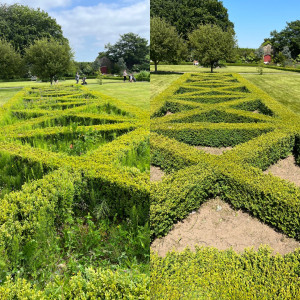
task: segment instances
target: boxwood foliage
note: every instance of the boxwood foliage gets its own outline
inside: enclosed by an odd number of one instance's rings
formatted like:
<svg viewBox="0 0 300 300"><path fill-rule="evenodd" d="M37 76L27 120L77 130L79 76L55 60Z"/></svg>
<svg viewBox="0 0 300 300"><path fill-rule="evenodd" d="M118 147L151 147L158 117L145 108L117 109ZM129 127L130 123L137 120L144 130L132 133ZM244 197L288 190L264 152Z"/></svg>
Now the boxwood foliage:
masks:
<svg viewBox="0 0 300 300"><path fill-rule="evenodd" d="M135 271L130 273L120 269L116 270L87 268L84 273L79 273L65 280L57 275L54 277L53 282L48 284L43 290L38 289L37 287L24 279L19 278L15 280L8 278L2 286L0 284L0 299L12 299L21 300L25 299L36 300L45 300L66 299L70 300L75 299L139 299L150 299L149 283L149 276Z"/></svg>
<svg viewBox="0 0 300 300"><path fill-rule="evenodd" d="M88 270L85 275L75 274L70 280L61 275L55 282L61 280L60 284L50 286L41 291L41 281L38 288L18 277L18 269L22 267L22 274L29 274L34 268L36 255L46 254L45 260L37 259L38 263L44 263L58 255L60 249L55 249L55 242L50 245L42 242L44 237L55 239L55 233L59 233L64 224L72 224L72 217L83 217L93 211L98 207L104 207L105 217L120 221L125 220L137 222L136 216L138 215L138 225L146 225L149 219L149 172L144 172L133 166L127 166L121 163L128 155L149 141L149 113L97 92L93 92L82 86L50 86L42 85L37 88L26 88L17 94L0 109L0 159L5 156L12 168L17 166L21 177L19 185L6 184L10 189L0 200L0 279L4 285L0 286L0 299L56 299L61 296L67 299L74 299L78 297L116 299L147 299L147 276L142 274L131 275L121 271L97 270ZM15 180L10 168L0 163L1 170L7 180ZM64 283L64 291L55 297L50 294L57 292ZM6 274L11 274L13 278L4 280ZM43 268L43 264L39 266L35 268Z"/></svg>
<svg viewBox="0 0 300 300"><path fill-rule="evenodd" d="M238 254L232 250L222 251L212 248L196 248L195 253L187 249L183 253L172 252L163 258L158 256L153 252L151 256L151 291L152 299L268 299L287 299L291 300L300 298L300 284L299 280L300 260L300 254L299 249L292 253L283 256L277 255L275 256L271 255L271 250L267 248L261 248L257 251L249 249L240 254Z"/></svg>
<svg viewBox="0 0 300 300"><path fill-rule="evenodd" d="M151 131L151 163L162 168L167 174L162 181L151 184L151 201L150 216L151 240L166 235L175 223L183 219L192 211L199 208L202 203L213 197L219 196L237 209L241 208L277 230L300 241L300 189L294 184L264 172L269 166L290 155L295 155L296 163L300 163L300 120L299 116L277 102L238 74L184 74L168 88L153 100ZM152 254L151 283L156 299L268 299L299 299L299 251L284 257L280 256L274 257L266 250L252 251L239 255L232 251L220 252L215 249L204 248L192 253L188 250L182 254L170 253L163 259ZM192 146L234 147L220 155L209 154ZM168 110L174 114L165 114Z"/></svg>

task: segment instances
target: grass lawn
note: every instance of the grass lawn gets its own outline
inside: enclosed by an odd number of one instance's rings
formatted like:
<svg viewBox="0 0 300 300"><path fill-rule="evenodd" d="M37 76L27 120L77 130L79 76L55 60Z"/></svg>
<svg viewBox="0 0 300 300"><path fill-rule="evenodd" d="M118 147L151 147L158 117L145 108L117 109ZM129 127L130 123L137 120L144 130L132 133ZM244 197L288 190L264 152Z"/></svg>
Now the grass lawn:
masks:
<svg viewBox="0 0 300 300"><path fill-rule="evenodd" d="M125 82L118 80L103 80L103 85L99 85L95 79L87 80L88 84L87 87L92 90L98 91L102 93L116 98L126 103L137 106L141 108L149 111L150 105L150 82L139 82L131 83L127 81Z"/></svg>
<svg viewBox="0 0 300 300"><path fill-rule="evenodd" d="M158 65L158 71L182 72L210 72L210 68L203 68L198 66L188 65ZM257 73L256 67L250 67L252 66L247 67L241 66L230 66L222 68L214 69L214 72L227 73ZM266 73L280 73L284 71L273 69L269 69L265 68L264 71ZM154 65L150 66L151 71L154 71Z"/></svg>
<svg viewBox="0 0 300 300"><path fill-rule="evenodd" d="M1 106L5 103L19 91L22 89L20 88L0 88L0 106Z"/></svg>
<svg viewBox="0 0 300 300"><path fill-rule="evenodd" d="M160 93L165 89L175 80L181 76L182 75L176 74L165 74L163 75L151 74L151 82L150 86L151 96L150 98L152 98L159 94Z"/></svg>
<svg viewBox="0 0 300 300"><path fill-rule="evenodd" d="M271 96L276 100L288 107L293 111L300 114L300 74L296 73L293 74L289 72L284 72L286 73L268 75L268 74L261 75L247 74L243 74L243 78L244 77L263 90Z"/></svg>
<svg viewBox="0 0 300 300"><path fill-rule="evenodd" d="M115 80L103 80L103 85L99 85L95 79L88 79L87 82L88 83L87 87L91 89L116 98L129 104L137 106L143 109L149 110L150 106L150 82L140 82L132 83ZM45 83L27 81L21 82L0 82L0 106L6 102L16 93L24 87L33 86L38 86L45 85ZM65 81L59 82L59 84L74 84L76 80L67 80Z"/></svg>

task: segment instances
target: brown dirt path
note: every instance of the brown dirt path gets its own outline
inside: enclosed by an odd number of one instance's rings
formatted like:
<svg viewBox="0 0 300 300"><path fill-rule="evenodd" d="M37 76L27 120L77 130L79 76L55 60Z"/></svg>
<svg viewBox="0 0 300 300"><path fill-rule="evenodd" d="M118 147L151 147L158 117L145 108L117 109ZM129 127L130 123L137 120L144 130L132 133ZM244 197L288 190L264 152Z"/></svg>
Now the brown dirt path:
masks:
<svg viewBox="0 0 300 300"><path fill-rule="evenodd" d="M300 167L296 165L295 158L291 155L284 159L271 166L265 171L264 172L265 174L270 173L275 176L279 177L283 179L294 183L298 186L300 186Z"/></svg>
<svg viewBox="0 0 300 300"><path fill-rule="evenodd" d="M162 179L165 174L159 167L153 166L151 164L150 169L150 182L152 182L161 181Z"/></svg>
<svg viewBox="0 0 300 300"><path fill-rule="evenodd" d="M165 256L167 252L173 250L182 251L188 246L193 250L195 245L204 246L212 246L222 250L232 247L236 252L241 252L248 247L253 247L256 249L261 245L268 245L273 249L275 253L284 254L291 252L300 246L299 242L275 231L275 230L240 210L234 210L226 203L217 198L204 203L198 211L192 213L182 222L176 223L168 235L160 239L156 239L152 244L151 248L161 256Z"/></svg>
<svg viewBox="0 0 300 300"><path fill-rule="evenodd" d="M212 147L196 146L195 147L196 149L201 150L209 154L218 155L224 154L222 153L224 152L232 149L232 147L220 147L222 148Z"/></svg>

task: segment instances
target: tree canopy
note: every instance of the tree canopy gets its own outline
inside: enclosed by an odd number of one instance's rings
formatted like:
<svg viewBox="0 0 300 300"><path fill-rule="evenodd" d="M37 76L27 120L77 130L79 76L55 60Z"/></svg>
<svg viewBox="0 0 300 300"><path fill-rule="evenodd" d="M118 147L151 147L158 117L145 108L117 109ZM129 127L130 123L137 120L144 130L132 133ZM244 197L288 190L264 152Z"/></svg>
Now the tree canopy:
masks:
<svg viewBox="0 0 300 300"><path fill-rule="evenodd" d="M0 38L9 41L18 52L19 50L22 56L25 52L25 49L37 39L53 37L56 40L65 41L62 30L60 25L57 24L55 19L51 18L47 13L38 9L33 9L22 5L16 4L12 5L0 4Z"/></svg>
<svg viewBox="0 0 300 300"><path fill-rule="evenodd" d="M216 25L201 25L195 30L189 34L189 39L192 49L194 57L200 61L202 65L211 67L211 72L213 72L213 68L217 65L218 61L221 60L231 59L234 54L234 50L236 46L236 42L233 30L224 31Z"/></svg>
<svg viewBox="0 0 300 300"><path fill-rule="evenodd" d="M10 79L22 74L24 70L23 65L24 67L23 61L19 53L16 52L12 45L8 42L4 40L0 40L0 76L1 79Z"/></svg>
<svg viewBox="0 0 300 300"><path fill-rule="evenodd" d="M154 62L155 66L155 73L157 70L157 66L160 61L164 61L171 62L177 59L179 53L183 46L182 47L183 42L181 38L179 37L175 27L170 25L162 19L158 17L150 18L150 29L151 27L150 34L150 59Z"/></svg>
<svg viewBox="0 0 300 300"><path fill-rule="evenodd" d="M46 37L37 41L26 49L25 59L29 66L31 73L38 76L43 80L49 80L52 84L53 77L62 75L73 69L73 54L69 45L67 42L63 43L56 41L52 38L49 41Z"/></svg>
<svg viewBox="0 0 300 300"><path fill-rule="evenodd" d="M300 20L298 20L288 23L287 21L287 25L282 31L278 32L275 30L270 33L271 37L270 40L277 53L283 51L284 47L288 47L290 52L291 52L291 56L294 60L300 53Z"/></svg>
<svg viewBox="0 0 300 300"><path fill-rule="evenodd" d="M120 35L120 38L114 45L108 44L104 47L107 49L106 54L113 62L117 63L121 57L123 58L126 64L127 68L132 70L149 69L149 47L147 39L141 37L137 34L131 33Z"/></svg>
<svg viewBox="0 0 300 300"><path fill-rule="evenodd" d="M176 27L177 32L185 39L187 39L188 34L197 28L201 24L216 24L224 30L233 29L234 25L229 19L227 10L219 0L151 0L150 15L152 17L160 17L165 19L170 24Z"/></svg>

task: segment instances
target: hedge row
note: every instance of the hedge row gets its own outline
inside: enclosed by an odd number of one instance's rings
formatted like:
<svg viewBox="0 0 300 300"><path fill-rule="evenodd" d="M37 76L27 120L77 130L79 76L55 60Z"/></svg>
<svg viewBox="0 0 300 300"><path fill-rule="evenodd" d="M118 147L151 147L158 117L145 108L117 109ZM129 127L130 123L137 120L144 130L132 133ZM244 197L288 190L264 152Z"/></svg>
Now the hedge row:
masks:
<svg viewBox="0 0 300 300"><path fill-rule="evenodd" d="M66 280L57 275L54 276L53 283L49 283L43 290L38 289L37 287L24 279L18 278L14 280L10 278L0 287L0 298L10 300L10 299L19 300L27 299L30 300L45 300L64 299L68 300L79 299L134 299L141 299L145 300L150 299L149 283L149 276L134 271L120 270L99 269L87 268L84 274L79 273Z"/></svg>
<svg viewBox="0 0 300 300"><path fill-rule="evenodd" d="M152 299L246 299L269 299L280 300L284 299L289 300L300 299L300 284L299 280L300 262L300 251L298 250L283 257L278 255L273 257L270 250L266 248L260 248L257 252L252 250L247 250L240 254L235 253L233 250L222 251L212 248L196 248L196 252L192 252L188 249L181 253L174 252L170 253L164 258L159 257L152 253L151 258L151 283L150 287L151 291Z"/></svg>
<svg viewBox="0 0 300 300"><path fill-rule="evenodd" d="M89 269L83 274L79 273L70 278L63 275L53 275L53 281L44 288L33 286L18 277L18 269L23 268L21 273L31 277L30 272L46 268L48 273L60 258L56 257L60 250L56 240L64 225L72 224L72 216L79 213L92 212L96 206L105 203L105 217L120 219L131 218L134 210L139 217L137 225L145 225L149 218L149 176L138 169L124 166L120 162L133 149L137 148L149 138L149 120L147 112L96 92L90 92L86 87L52 87L28 88L19 93L0 110L0 155L7 155L14 161L24 160L23 168L32 163L42 166L44 178L26 184L18 191L11 192L0 199L1 210L0 215L0 277L2 281L0 288L0 299L56 299L60 297L67 299L87 298L114 299L149 299L149 283L147 275L128 270L111 271L99 269L95 270ZM88 131L114 134L114 142L105 144L100 147L81 156L69 156L65 153L57 153L21 144L19 140L25 140L29 143L32 139L48 139L55 143L67 135L82 136ZM36 272L31 278L37 278L37 282L41 284L42 280ZM94 122L92 126L86 126L86 119ZM11 279L3 280L6 274L12 275ZM57 170L46 175L46 169ZM41 254L45 255L45 259L39 259ZM65 111L58 108L66 105ZM49 267L46 262L51 260ZM75 104L80 106L73 108Z"/></svg>
<svg viewBox="0 0 300 300"><path fill-rule="evenodd" d="M213 105L207 104L200 104L189 110L183 109L175 114L161 117L162 108L157 105L157 112L153 112L153 121L151 128L153 132L151 137L152 157L152 164L157 165L170 174L162 182L153 185L153 190L151 214L151 230L152 238L166 234L174 222L182 219L209 197L219 196L237 208L243 208L256 216L264 222L297 239L300 239L300 190L295 185L273 176L263 174L262 170L293 153L299 163L299 140L300 124L298 116L275 101L259 89L236 74L209 75L203 74L186 74L168 89L169 95L163 106L169 103L181 103L175 94L180 87L188 85L187 80L204 80L208 86L210 81L214 85L217 81L226 81L229 87L237 84L230 83L228 79L237 80L239 86L245 86L249 95L243 98ZM226 146L237 146L220 156L206 154L187 145L200 145L217 147ZM256 109L263 111L267 115L253 114L241 111L241 108L250 111ZM233 123L236 119L228 117L228 112L240 117L240 121L244 119L246 123ZM198 204L194 196L196 190L200 195ZM248 121L250 117L262 122L256 123ZM218 91L221 87L216 87L211 91ZM206 181L206 175L210 175L210 179ZM186 94L182 94L183 100ZM158 96L158 100L164 100ZM172 212L168 211L171 206Z"/></svg>

